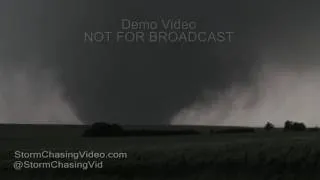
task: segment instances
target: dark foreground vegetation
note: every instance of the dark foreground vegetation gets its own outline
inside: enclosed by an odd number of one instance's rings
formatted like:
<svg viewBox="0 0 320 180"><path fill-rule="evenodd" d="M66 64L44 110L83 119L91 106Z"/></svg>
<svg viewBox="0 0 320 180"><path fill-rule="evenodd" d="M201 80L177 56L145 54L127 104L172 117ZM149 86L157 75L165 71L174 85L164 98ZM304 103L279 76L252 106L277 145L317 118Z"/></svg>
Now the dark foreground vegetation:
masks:
<svg viewBox="0 0 320 180"><path fill-rule="evenodd" d="M120 180L161 180L165 179L202 180L212 179L219 180L320 180L320 133L317 127L304 129L297 123L284 123L290 125L277 130L270 121L263 129L243 128L207 129L207 135L198 129L191 129L196 134L182 137L178 132L188 132L189 127L179 130L162 131L158 130L129 130L121 126L102 123L95 124L86 130L84 135L88 136L101 137L97 138L68 137L68 129L60 129L59 134L64 134L66 138L44 138L40 136L36 138L0 138L0 180L11 180L51 180L55 179L60 180L99 180L103 179ZM14 150L33 152L38 152L42 150L49 150L57 152L67 151L72 152L82 151L107 152L127 152L127 158L109 159L82 159L76 160L81 162L92 161L103 161L103 167L84 170L72 168L60 169L51 169L47 168L14 170L12 164L17 160L13 158ZM31 159L32 161L43 162L53 161L55 159ZM65 162L72 160L59 159Z"/></svg>
<svg viewBox="0 0 320 180"><path fill-rule="evenodd" d="M89 141L85 138L73 139L42 139L15 139L14 142L6 142L2 141L2 149L1 153L0 176L2 180L11 179L18 180L22 179L35 180L44 180L48 179L69 180L73 179L92 180L110 179L117 180L150 180L154 179L159 180L167 179L202 180L212 179L219 180L320 180L320 136L316 133L283 132L279 131L272 133L267 133L261 132L242 134L227 134L189 136L186 138L182 136L160 137L135 137L125 138L121 137L109 138L99 138ZM96 159L96 161L103 161L103 168L90 169L86 170L72 169L24 169L20 171L16 171L12 169L12 149L18 149L33 152L43 149L43 145L48 150L63 151L67 150L72 151L81 150L93 150L96 152L127 152L129 158L125 159Z"/></svg>

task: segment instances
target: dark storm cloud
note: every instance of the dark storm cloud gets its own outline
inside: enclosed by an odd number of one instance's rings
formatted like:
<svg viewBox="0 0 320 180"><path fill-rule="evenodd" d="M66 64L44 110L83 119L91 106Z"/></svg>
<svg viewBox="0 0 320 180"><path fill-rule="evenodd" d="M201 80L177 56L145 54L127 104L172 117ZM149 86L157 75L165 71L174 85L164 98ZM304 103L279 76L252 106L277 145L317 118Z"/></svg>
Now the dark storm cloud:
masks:
<svg viewBox="0 0 320 180"><path fill-rule="evenodd" d="M266 50L278 54L300 50L304 54L312 50L301 49L301 34L309 38L310 47L317 43L311 36L319 26L314 23L318 16L316 4L296 3L288 1L255 1L251 0L243 1L212 1L206 0L196 1L149 1L145 0L133 1L86 1L82 0L56 1L40 1L32 3L21 1L3 1L1 21L3 25L10 25L14 29L3 28L7 31L1 33L5 43L6 53L12 53L12 58L17 60L21 56L32 56L41 52L41 61L59 73L62 84L66 91L64 95L76 111L81 121L88 123L95 121L104 121L128 124L149 124L170 123L172 117L182 109L191 105L196 102L204 102L208 99L202 95L204 90L211 92L210 100L218 98L219 94L223 93L236 83L243 87L250 86L256 78L252 75L266 62L261 56ZM131 44L101 45L84 43L84 32L97 31L115 31L119 29L121 19L126 18L130 19L137 18L151 20L161 17L177 17L196 20L203 31L231 31L236 33L231 43L210 45L191 45L169 44L165 45L137 44ZM247 106L254 106L257 97L253 96ZM294 64L303 64L298 60Z"/></svg>

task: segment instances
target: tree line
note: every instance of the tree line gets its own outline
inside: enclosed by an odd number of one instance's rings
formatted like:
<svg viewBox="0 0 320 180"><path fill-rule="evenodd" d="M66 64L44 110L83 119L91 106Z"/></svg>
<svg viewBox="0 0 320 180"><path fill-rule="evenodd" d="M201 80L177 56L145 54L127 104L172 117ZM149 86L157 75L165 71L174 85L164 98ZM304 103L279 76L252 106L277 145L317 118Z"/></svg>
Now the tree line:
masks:
<svg viewBox="0 0 320 180"><path fill-rule="evenodd" d="M120 125L114 124L110 124L99 122L100 123L95 123L83 133L83 137L104 137L127 136L161 136L184 135L195 135L202 134L198 131L193 129L181 130L147 130L143 129L137 130L127 130L123 129ZM296 122L287 120L284 124L283 131L287 132L288 131L319 131L318 127L311 128L307 128L304 123L300 122ZM240 127L238 128L233 127L233 128L220 129L216 130L210 130L210 134L224 134L245 133L255 133L257 129L253 128ZM266 131L271 131L276 128L271 122L267 122L263 129Z"/></svg>

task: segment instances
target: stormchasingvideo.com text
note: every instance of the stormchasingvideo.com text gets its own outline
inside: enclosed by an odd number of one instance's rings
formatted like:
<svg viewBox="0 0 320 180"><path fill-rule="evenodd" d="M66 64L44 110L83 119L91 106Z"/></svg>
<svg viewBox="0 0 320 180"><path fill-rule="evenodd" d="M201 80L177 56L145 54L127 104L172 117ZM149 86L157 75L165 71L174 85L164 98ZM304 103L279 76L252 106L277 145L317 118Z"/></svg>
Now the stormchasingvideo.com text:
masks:
<svg viewBox="0 0 320 180"><path fill-rule="evenodd" d="M45 150L37 152L30 152L22 151L16 150L18 151L14 151L14 161L12 165L15 170L28 169L80 169L84 170L93 169L99 169L103 168L104 160L110 160L114 159L119 160L127 159L128 155L124 152L106 152L84 151L78 151L74 152L66 151L54 152L56 151Z"/></svg>

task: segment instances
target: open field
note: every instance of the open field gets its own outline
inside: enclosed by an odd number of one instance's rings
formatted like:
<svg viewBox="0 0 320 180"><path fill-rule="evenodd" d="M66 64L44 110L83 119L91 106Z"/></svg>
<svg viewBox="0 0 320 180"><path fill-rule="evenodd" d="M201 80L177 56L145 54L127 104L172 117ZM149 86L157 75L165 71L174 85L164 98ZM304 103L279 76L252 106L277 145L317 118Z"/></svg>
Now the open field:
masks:
<svg viewBox="0 0 320 180"><path fill-rule="evenodd" d="M83 138L79 136L85 128L72 126L58 126L52 127L52 132L58 132L58 134L50 134L49 130L44 132L42 128L35 128L30 136L24 135L30 126L16 126L14 132L8 125L7 132L0 139L0 179L28 179L32 180L53 179L142 179L219 179L274 180L290 180L296 179L306 180L311 179L320 180L320 132L284 132L277 130L269 133L259 129L256 133L238 134L214 134L204 133L215 127L196 127L204 134L198 135L159 137L125 137L103 138ZM126 152L128 156L126 159L103 159L103 168L90 169L86 170L74 169L23 169L19 171L13 170L14 154L15 150L33 152L38 152L45 150L60 152L68 151L75 152L79 150L101 152ZM32 161L48 162L52 159L45 160L33 159ZM43 132L43 137L37 134Z"/></svg>

